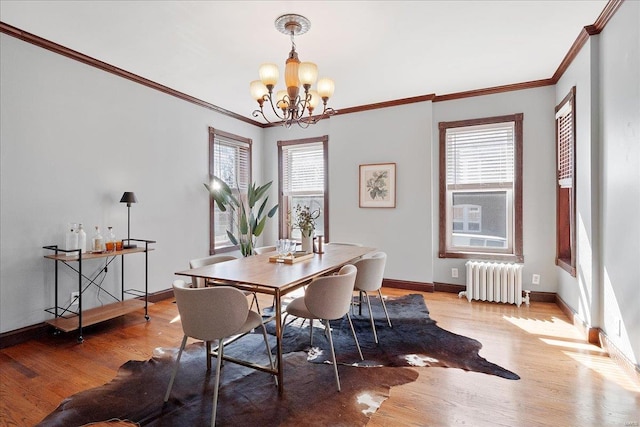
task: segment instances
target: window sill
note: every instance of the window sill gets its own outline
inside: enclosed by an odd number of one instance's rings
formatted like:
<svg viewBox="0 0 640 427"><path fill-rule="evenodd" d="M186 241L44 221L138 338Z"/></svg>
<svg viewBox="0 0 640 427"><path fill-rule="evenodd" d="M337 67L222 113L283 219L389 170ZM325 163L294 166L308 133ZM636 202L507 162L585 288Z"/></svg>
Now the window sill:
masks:
<svg viewBox="0 0 640 427"><path fill-rule="evenodd" d="M480 260L496 261L509 262L524 263L524 256L521 255L507 254L487 253L461 252L443 252L439 253L439 258L473 259Z"/></svg>
<svg viewBox="0 0 640 427"><path fill-rule="evenodd" d="M576 270L575 266L572 266L571 261L570 259L565 259L560 258L556 259L556 265L568 272L571 276L576 277Z"/></svg>

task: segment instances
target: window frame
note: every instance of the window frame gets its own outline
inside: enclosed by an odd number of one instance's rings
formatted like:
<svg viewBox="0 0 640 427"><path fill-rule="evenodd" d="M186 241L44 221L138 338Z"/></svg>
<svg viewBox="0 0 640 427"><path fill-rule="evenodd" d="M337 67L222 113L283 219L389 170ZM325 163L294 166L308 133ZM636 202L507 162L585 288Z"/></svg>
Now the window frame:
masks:
<svg viewBox="0 0 640 427"><path fill-rule="evenodd" d="M507 261L524 263L523 248L522 186L523 158L523 113L447 122L439 122L439 258L481 259L486 260ZM512 245L511 253L500 253L490 250L465 250L455 251L447 249L448 230L453 229L448 224L448 219L453 210L448 207L449 192L447 190L447 160L446 139L447 129L481 125L498 124L512 122L514 129L514 169L513 196L506 201L512 203L511 228Z"/></svg>
<svg viewBox="0 0 640 427"><path fill-rule="evenodd" d="M324 208L322 213L324 225L324 241L329 243L329 175L328 146L329 138L327 134L323 136L291 140L280 140L277 142L278 150L278 173L279 223L279 238L290 238L287 218L290 208L285 199L283 184L284 175L283 160L283 147L298 145L322 143L324 170L324 181L323 198Z"/></svg>
<svg viewBox="0 0 640 427"><path fill-rule="evenodd" d="M576 278L576 174L576 117L575 110L576 86L573 86L569 92L555 108L556 158L556 254L555 264ZM561 162L560 118L568 115L571 114L570 151L571 149L571 188L560 184ZM563 110L569 110L562 115ZM566 182L566 178L561 180Z"/></svg>
<svg viewBox="0 0 640 427"><path fill-rule="evenodd" d="M247 164L248 173L247 182L250 186L252 182L252 139L240 136L211 127L208 128L209 136L209 180L212 181L214 174L216 161L215 156L215 149L216 139L221 138L231 140L242 146L246 145L248 156L247 155L248 165ZM227 245L216 247L215 238L215 215L216 205L212 197L209 197L209 225L210 231L209 236L210 240L209 245L209 254L211 255L239 250L239 245Z"/></svg>

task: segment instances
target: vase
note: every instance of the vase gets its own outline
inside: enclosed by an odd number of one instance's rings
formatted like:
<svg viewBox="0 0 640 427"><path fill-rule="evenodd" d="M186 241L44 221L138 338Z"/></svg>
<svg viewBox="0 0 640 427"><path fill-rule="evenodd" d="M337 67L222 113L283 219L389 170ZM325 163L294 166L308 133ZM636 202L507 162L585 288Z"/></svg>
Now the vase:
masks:
<svg viewBox="0 0 640 427"><path fill-rule="evenodd" d="M302 230L301 247L302 252L311 253L313 252L313 230Z"/></svg>

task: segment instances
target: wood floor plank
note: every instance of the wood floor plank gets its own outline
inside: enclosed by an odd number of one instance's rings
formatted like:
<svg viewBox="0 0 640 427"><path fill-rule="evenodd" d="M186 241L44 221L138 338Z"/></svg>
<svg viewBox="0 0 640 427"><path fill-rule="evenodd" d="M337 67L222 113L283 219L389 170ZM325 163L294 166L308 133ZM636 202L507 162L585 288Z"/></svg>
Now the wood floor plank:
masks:
<svg viewBox="0 0 640 427"><path fill-rule="evenodd" d="M522 376L518 381L452 368L415 368L419 373L418 381L392 388L389 398L372 417L368 425L373 427L384 426L609 426L640 425L640 385L636 377L631 377L599 348L587 343L554 303L533 303L530 307L472 301L458 299L456 293L423 293L432 318L444 329L473 338L482 343L481 356ZM182 335L176 305L169 299L149 307L149 323L138 311L85 329L85 343L77 344L75 333L52 335L0 350L0 426L27 426L35 424L57 407L64 398L83 390L101 385L111 380L120 366L129 360L145 360L151 358L156 348L178 348ZM399 296L410 292L383 288L387 296ZM271 299L265 296L262 307L270 305Z"/></svg>

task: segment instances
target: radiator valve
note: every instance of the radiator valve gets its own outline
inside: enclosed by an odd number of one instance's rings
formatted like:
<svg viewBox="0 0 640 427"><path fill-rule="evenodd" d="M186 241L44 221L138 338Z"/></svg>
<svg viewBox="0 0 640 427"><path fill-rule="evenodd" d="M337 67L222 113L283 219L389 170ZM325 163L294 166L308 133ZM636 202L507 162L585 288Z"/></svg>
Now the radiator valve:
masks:
<svg viewBox="0 0 640 427"><path fill-rule="evenodd" d="M530 304L530 290L524 290L525 294L525 297L523 297L523 301L528 307Z"/></svg>

